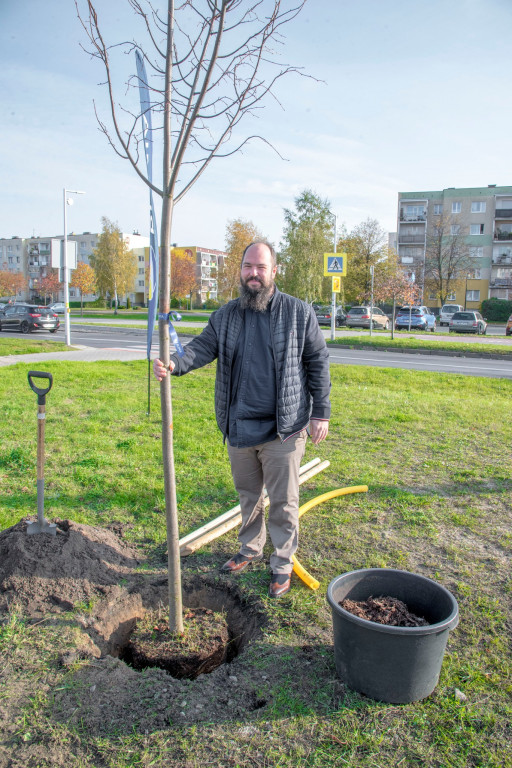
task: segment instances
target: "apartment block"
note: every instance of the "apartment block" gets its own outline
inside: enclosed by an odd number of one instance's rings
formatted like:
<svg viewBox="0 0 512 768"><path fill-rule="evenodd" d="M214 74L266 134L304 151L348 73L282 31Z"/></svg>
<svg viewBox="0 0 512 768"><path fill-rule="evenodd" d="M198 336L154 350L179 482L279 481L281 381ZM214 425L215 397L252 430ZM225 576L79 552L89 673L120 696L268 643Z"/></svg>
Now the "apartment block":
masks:
<svg viewBox="0 0 512 768"><path fill-rule="evenodd" d="M224 263L224 259L227 255L225 252L198 246L190 246L180 247L174 246L172 252L175 256L187 256L193 258L195 263L197 283L196 300L202 303L210 299L217 300L218 294L218 274Z"/></svg>
<svg viewBox="0 0 512 768"><path fill-rule="evenodd" d="M44 298L41 291L41 280L47 276L52 268L52 241L62 241L63 235L25 238L16 237L0 239L0 269L22 273L26 281L26 289L15 298L29 301L40 302ZM149 239L134 231L132 234L122 233L123 238L127 244L128 248L134 252L138 261L138 267L132 290L127 293L131 304L147 304L146 268L149 263ZM90 263L90 257L97 246L100 234L87 231L80 234L70 233L67 237L68 242L76 242L77 262ZM70 286L69 293L71 302L80 299L80 291ZM62 289L53 299L64 301L64 293ZM85 301L93 300L96 295L83 296Z"/></svg>
<svg viewBox="0 0 512 768"><path fill-rule="evenodd" d="M447 299L470 308L478 309L482 301L488 298L512 299L512 186L487 185L487 187L465 188L453 188L437 191L399 193L397 225L397 248L402 268L408 272L418 285L423 286L427 242L441 216L445 216L449 230L446 235L462 235L469 250L471 265L459 286ZM436 296L424 294L421 302L433 307L441 305Z"/></svg>

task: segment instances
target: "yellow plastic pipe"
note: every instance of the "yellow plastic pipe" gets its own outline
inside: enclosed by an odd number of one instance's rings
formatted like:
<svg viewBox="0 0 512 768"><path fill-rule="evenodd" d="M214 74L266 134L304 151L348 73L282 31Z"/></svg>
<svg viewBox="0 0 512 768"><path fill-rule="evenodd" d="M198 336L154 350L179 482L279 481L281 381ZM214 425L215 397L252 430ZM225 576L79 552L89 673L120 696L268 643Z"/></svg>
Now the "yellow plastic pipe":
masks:
<svg viewBox="0 0 512 768"><path fill-rule="evenodd" d="M317 497L302 505L299 509L299 518L312 508L326 501L339 496L368 491L368 486L364 485L347 487L328 492ZM293 565L293 570L300 579L309 587L314 590L319 589L320 583L306 571L294 555L292 555Z"/></svg>

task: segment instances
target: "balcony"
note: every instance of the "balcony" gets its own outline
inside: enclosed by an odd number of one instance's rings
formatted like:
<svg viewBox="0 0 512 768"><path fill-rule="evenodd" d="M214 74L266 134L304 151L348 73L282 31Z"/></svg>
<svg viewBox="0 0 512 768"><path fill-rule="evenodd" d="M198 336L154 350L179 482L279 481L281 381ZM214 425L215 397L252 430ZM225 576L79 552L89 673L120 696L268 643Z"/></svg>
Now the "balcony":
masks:
<svg viewBox="0 0 512 768"><path fill-rule="evenodd" d="M512 278L494 278L496 279L491 279L490 284L490 288L508 288L512 287Z"/></svg>
<svg viewBox="0 0 512 768"><path fill-rule="evenodd" d="M504 241L511 241L512 239L512 231L501 230L497 230L494 234L494 238L495 240Z"/></svg>
<svg viewBox="0 0 512 768"><path fill-rule="evenodd" d="M427 217L425 213L419 214L408 214L401 210L400 213L400 222L426 222Z"/></svg>
<svg viewBox="0 0 512 768"><path fill-rule="evenodd" d="M498 219L512 219L512 208L504 208L502 209L496 209L495 212L495 218Z"/></svg>
<svg viewBox="0 0 512 768"><path fill-rule="evenodd" d="M512 265L512 255L507 254L503 254L497 256L493 255L492 260L492 265Z"/></svg>
<svg viewBox="0 0 512 768"><path fill-rule="evenodd" d="M399 244L425 244L425 235L422 234L418 235L412 235L399 233ZM512 232L511 234L511 240L512 238Z"/></svg>

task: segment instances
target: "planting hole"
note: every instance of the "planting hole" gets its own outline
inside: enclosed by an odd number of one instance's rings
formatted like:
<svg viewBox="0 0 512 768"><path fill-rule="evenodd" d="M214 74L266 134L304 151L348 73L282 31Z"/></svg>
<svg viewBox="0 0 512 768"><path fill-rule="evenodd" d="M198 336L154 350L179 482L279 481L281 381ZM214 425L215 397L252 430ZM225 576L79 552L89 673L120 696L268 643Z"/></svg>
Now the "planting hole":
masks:
<svg viewBox="0 0 512 768"><path fill-rule="evenodd" d="M222 664L231 662L257 633L261 624L259 613L246 604L226 586L210 585L196 579L183 586L184 622L184 635L173 634L168 630L167 585L165 579L154 583L120 601L106 605L96 618L93 639L103 653L118 657L138 671L152 666L163 669L173 677L195 679L200 675L210 673Z"/></svg>

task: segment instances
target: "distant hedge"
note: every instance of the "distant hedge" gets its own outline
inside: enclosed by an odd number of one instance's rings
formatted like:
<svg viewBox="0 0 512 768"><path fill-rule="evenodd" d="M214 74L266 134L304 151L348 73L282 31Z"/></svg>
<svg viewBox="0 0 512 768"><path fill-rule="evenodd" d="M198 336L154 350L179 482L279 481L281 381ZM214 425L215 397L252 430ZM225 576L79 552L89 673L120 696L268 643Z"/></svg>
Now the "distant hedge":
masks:
<svg viewBox="0 0 512 768"><path fill-rule="evenodd" d="M512 313L512 301L494 298L483 300L481 307L481 313L488 321L501 322L506 322Z"/></svg>

